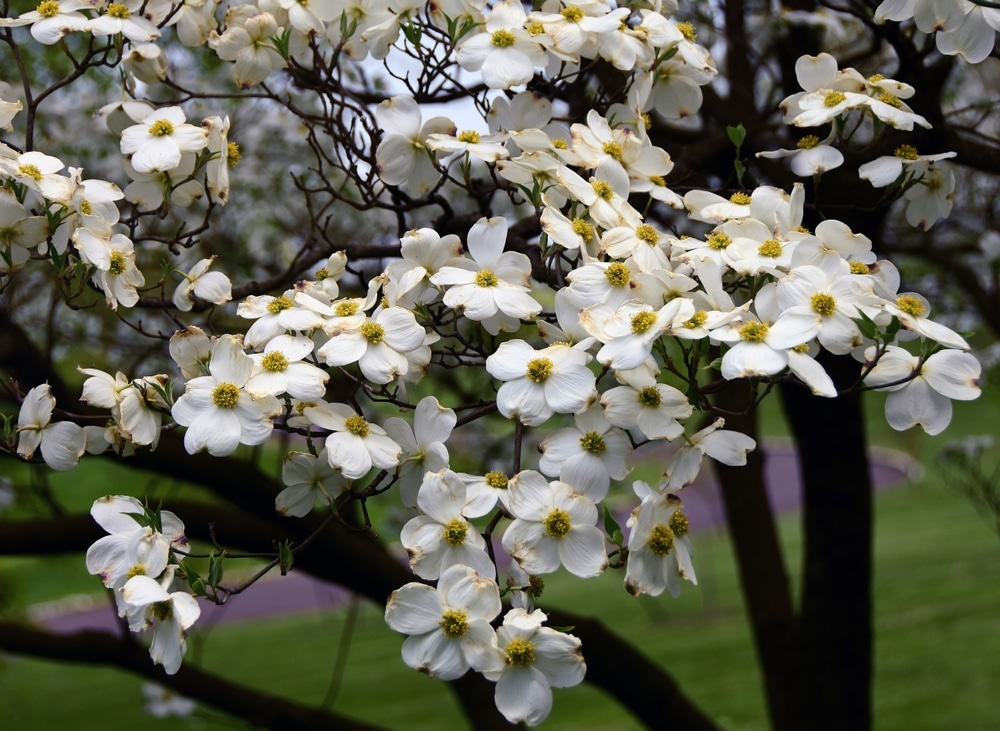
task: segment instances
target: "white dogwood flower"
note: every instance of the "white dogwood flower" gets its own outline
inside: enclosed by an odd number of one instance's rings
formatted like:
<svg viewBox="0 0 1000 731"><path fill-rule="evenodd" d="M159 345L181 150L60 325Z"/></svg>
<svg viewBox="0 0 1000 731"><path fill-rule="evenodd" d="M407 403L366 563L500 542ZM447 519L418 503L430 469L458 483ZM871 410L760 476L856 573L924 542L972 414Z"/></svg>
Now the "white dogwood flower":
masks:
<svg viewBox="0 0 1000 731"><path fill-rule="evenodd" d="M193 596L183 591L167 592L173 577L172 571L168 571L160 583L145 574L130 578L121 591L126 603L142 611L147 626L153 626L153 637L150 649L150 655L154 663L162 666L168 675L175 674L179 670L186 648L186 632L200 616L200 607Z"/></svg>
<svg viewBox="0 0 1000 731"><path fill-rule="evenodd" d="M18 415L17 430L18 435L17 454L24 459L30 460L36 450L41 449L43 461L55 471L67 471L76 467L85 450L86 440L83 429L75 423L67 421L55 422L51 421L56 402L49 385L45 383L34 387L26 393Z"/></svg>
<svg viewBox="0 0 1000 731"><path fill-rule="evenodd" d="M527 256L519 252L504 251L508 228L507 218L495 217L490 219L482 218L471 229L468 236L468 248L471 259L457 258L442 267L431 278L432 284L445 287L444 304L459 310L469 319L482 322L489 333L496 334L501 330L510 331L516 330L522 319L533 319L541 310L541 306L530 295L529 281L531 266Z"/></svg>
<svg viewBox="0 0 1000 731"><path fill-rule="evenodd" d="M681 500L672 494L661 494L642 481L636 481L633 489L641 499L641 503L633 512L627 523L629 530L628 546L629 550L625 581L625 587L632 595L645 594L657 596L666 588L674 598L679 595L680 589L679 578L684 578L697 585L691 557L691 545L688 537L689 521L683 512Z"/></svg>
<svg viewBox="0 0 1000 731"><path fill-rule="evenodd" d="M186 123L186 116L180 107L172 106L153 110L138 124L127 128L121 133L121 154L129 155L132 166L137 172L146 173L168 171L179 166L182 152L197 152L205 148L208 142L208 130Z"/></svg>
<svg viewBox="0 0 1000 731"><path fill-rule="evenodd" d="M239 444L254 445L263 443L270 437L273 427L272 418L282 412L280 403L273 395L254 398L246 388L253 371L253 360L243 352L243 345L233 335L223 335L213 345L208 375L197 377L187 382L185 393L173 404L172 415L178 423L188 428L184 438L185 449L192 454L205 449L214 456L225 456L234 451Z"/></svg>
<svg viewBox="0 0 1000 731"><path fill-rule="evenodd" d="M918 424L930 435L940 434L950 423L953 411L951 400L975 400L980 394L979 380L981 375L981 364L972 354L955 350L943 350L923 359L897 346L889 346L865 380L868 386L889 392L886 398L885 409L886 420L892 428L901 431ZM876 353L873 347L865 352L866 359L871 360Z"/></svg>
<svg viewBox="0 0 1000 731"><path fill-rule="evenodd" d="M425 472L417 497L417 505L422 514L411 519L401 529L400 540L408 555L411 569L423 579L436 579L451 566L462 565L473 568L482 576L494 576L495 569L486 551L485 540L468 521L465 512L467 505L467 486L458 474L447 468L437 472Z"/></svg>
<svg viewBox="0 0 1000 731"><path fill-rule="evenodd" d="M395 631L409 635L402 648L402 660L410 667L442 680L453 680L462 676L471 668L480 672L502 669L504 661L496 646L496 633L489 624L499 613L502 607L497 584L492 579L480 577L471 567L457 565L443 571L436 588L421 583L411 582L393 592L386 603L385 622Z"/></svg>
<svg viewBox="0 0 1000 731"><path fill-rule="evenodd" d="M488 373L495 378L504 382L497 392L497 408L506 418L516 418L528 426L540 425L555 413L575 413L585 407L595 392L596 377L587 367L590 357L584 350L565 345L556 344L537 351L521 339L503 342L495 353L487 358L485 366Z"/></svg>
<svg viewBox="0 0 1000 731"><path fill-rule="evenodd" d="M416 507L418 491L426 473L439 471L449 466L449 454L445 444L457 422L456 413L451 409L442 407L435 397L427 396L418 403L414 411L412 428L403 418L393 417L385 420L383 427L387 433L402 449L398 479L401 501L408 507Z"/></svg>
<svg viewBox="0 0 1000 731"><path fill-rule="evenodd" d="M349 406L341 403L321 404L303 409L303 415L315 425L332 431L325 441L329 462L334 468L340 470L345 478L356 479L365 476L373 467L391 471L398 463L401 452L400 446L393 441L380 426L371 423Z"/></svg>
<svg viewBox="0 0 1000 731"><path fill-rule="evenodd" d="M538 472L524 471L509 480L507 507L515 519L503 534L502 544L507 553L518 562L523 570L533 575L552 573L561 565L576 576L583 577L597 576L608 566L603 532L595 525L598 518L598 509L591 499L574 491L571 486L561 481L549 482Z"/></svg>
<svg viewBox="0 0 1000 731"><path fill-rule="evenodd" d="M541 724L549 715L552 705L552 688L570 687L581 683L586 673L586 665L582 656L580 640L576 636L541 626L548 618L540 609L529 613L522 608L513 608L505 615L503 624L497 631L497 644L506 660L504 669L483 672L485 677L496 682L495 701L498 709L511 724L524 723L531 727Z"/></svg>

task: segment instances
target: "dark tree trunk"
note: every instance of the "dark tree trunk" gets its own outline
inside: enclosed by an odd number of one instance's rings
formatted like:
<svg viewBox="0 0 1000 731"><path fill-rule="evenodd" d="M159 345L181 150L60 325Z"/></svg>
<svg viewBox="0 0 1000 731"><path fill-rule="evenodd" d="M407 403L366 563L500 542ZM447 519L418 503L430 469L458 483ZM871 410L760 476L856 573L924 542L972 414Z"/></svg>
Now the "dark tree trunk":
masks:
<svg viewBox="0 0 1000 731"><path fill-rule="evenodd" d="M860 394L854 393L834 399L817 398L801 388L786 387L781 390L783 404L798 447L803 485L803 520L804 550L802 600L799 623L799 649L805 681L803 685L806 714L800 727L817 731L863 730L871 728L871 693L873 648L872 613L872 495ZM859 364L848 356L820 358L839 389L849 386L859 376Z"/></svg>

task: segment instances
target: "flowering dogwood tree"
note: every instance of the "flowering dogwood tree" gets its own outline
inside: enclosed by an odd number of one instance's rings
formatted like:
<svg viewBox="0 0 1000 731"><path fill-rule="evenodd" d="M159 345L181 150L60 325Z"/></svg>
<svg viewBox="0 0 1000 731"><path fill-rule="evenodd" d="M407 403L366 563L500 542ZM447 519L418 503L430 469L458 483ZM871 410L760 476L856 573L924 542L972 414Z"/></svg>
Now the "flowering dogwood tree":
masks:
<svg viewBox="0 0 1000 731"><path fill-rule="evenodd" d="M0 278L6 457L65 472L112 459L202 486L231 506L211 530L204 503L167 496L162 510L138 493L100 498L83 522L51 518L5 523L0 551L81 550L80 566L105 582L128 629L149 635L149 658L113 637L59 638L3 619L0 648L70 660L90 650L206 703L276 728L354 723L207 676L183 657L205 602L254 601L253 586L222 582L222 567L241 552L272 551L269 570L305 570L385 605L386 625L404 636L400 662L454 685L475 726L544 722L561 687L596 682L651 728L715 729L669 675L597 621L545 608L544 576L562 569L581 579L616 570L630 594L674 594L696 583L697 558L682 500L701 470L714 462L722 483L774 729L864 729L871 723L871 492L859 406L861 391L881 391L891 427L944 431L955 401L977 398L981 368L965 337L946 323L955 309L937 286L927 290L946 310L938 320L925 296L907 290L890 254L904 252L948 265L991 328L998 329L996 271L953 253L979 244L970 232L946 222L955 204L976 210L974 176L1000 173L998 118L991 103L971 103L996 73L994 42L1000 11L962 0L678 4L675 0L570 2L347 0L44 2L3 2L0 25ZM764 489L753 409L772 391L780 392L801 448L806 552L801 606L792 599ZM628 477L646 445L665 445L658 485ZM370 512L390 504L408 512L399 536L377 535ZM260 445L284 455L280 477L260 468Z"/></svg>

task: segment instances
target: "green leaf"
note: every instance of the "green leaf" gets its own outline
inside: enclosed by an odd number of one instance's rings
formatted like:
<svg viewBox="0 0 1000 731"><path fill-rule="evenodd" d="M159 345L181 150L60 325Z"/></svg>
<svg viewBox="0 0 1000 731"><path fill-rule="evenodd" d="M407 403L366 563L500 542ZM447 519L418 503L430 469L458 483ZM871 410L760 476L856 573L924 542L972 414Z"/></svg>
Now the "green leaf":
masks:
<svg viewBox="0 0 1000 731"><path fill-rule="evenodd" d="M402 27L402 31L407 40L416 48L420 47L422 32L420 26L413 24L408 24L403 26Z"/></svg>
<svg viewBox="0 0 1000 731"><path fill-rule="evenodd" d="M727 134L730 140L737 149L741 148L746 137L746 131L742 123L735 126L727 126Z"/></svg>
<svg viewBox="0 0 1000 731"><path fill-rule="evenodd" d="M863 312L858 309L858 317L851 319L857 324L862 335L867 338L873 340L877 340L880 333L878 325L868 316Z"/></svg>
<svg viewBox="0 0 1000 731"><path fill-rule="evenodd" d="M223 557L213 552L209 559L209 570L207 583L214 588L219 586L223 576Z"/></svg>
<svg viewBox="0 0 1000 731"><path fill-rule="evenodd" d="M623 539L622 532L620 526L616 521L606 503L603 504L604 518L604 529L610 541L613 545L621 546Z"/></svg>
<svg viewBox="0 0 1000 731"><path fill-rule="evenodd" d="M286 541L278 545L278 552L279 566L281 575L286 575L293 565L294 561L294 555L291 546L291 541Z"/></svg>
<svg viewBox="0 0 1000 731"><path fill-rule="evenodd" d="M743 179L745 172L745 167L743 163L738 158L734 160L734 167L737 177L738 184L742 187L743 185Z"/></svg>
<svg viewBox="0 0 1000 731"><path fill-rule="evenodd" d="M887 342L894 340L901 327L898 317L893 316L885 331L885 337Z"/></svg>

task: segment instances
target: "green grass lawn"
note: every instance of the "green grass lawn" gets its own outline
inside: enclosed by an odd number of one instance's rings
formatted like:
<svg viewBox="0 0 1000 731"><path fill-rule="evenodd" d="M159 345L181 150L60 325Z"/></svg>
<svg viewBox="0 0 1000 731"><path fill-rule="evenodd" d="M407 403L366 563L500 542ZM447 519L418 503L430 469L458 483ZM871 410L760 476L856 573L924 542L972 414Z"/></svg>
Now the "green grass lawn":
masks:
<svg viewBox="0 0 1000 731"><path fill-rule="evenodd" d="M876 728L880 731L916 731L960 728L964 731L993 731L997 726L993 691L1000 669L1000 547L996 534L935 467L934 456L947 438L982 432L1000 433L996 393L987 392L979 404L957 404L955 421L943 438L931 439L917 431L899 435L881 427L880 400L872 404L873 441L920 456L927 472L917 483L876 495ZM348 610L220 625L191 639L188 660L264 690L310 703L323 701L334 682L339 686L330 707L338 712L396 729L464 728L465 724L447 687L405 667L398 657L402 638L384 627L381 609L362 603L345 644ZM728 542L720 531L694 535L699 587L685 586L681 598L632 598L621 589L622 574L612 571L590 582L559 574L548 579L543 604L601 616L622 635L634 641L678 678L684 690L727 730L766 730L760 683ZM178 721L157 721L141 713L140 681L111 669L64 666L9 656L0 658L0 727L28 731L53 729L178 728ZM546 729L638 729L626 710L587 685L555 692L555 709ZM26 560L1 564L10 576L30 572L43 580L26 597L37 601L62 588L90 590L95 580L58 561ZM796 514L783 516L780 527L791 573L797 577L800 538ZM207 730L241 728L241 723L204 708L188 727ZM764 417L769 431L780 432L772 412ZM334 674L339 659L344 672Z"/></svg>

